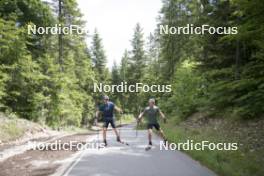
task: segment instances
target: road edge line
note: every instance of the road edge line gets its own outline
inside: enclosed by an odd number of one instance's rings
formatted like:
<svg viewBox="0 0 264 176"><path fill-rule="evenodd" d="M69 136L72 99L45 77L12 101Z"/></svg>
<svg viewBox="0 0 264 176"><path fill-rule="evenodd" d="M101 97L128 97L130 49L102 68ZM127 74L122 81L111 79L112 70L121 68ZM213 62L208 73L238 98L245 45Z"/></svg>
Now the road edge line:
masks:
<svg viewBox="0 0 264 176"><path fill-rule="evenodd" d="M60 166L60 167L56 169L55 173L54 173L50 176L68 176L70 172L77 163L81 160L84 155L86 150L82 150L80 151L73 155L75 156L70 157L70 161L66 164L62 164L62 166ZM89 136L90 139L86 142L90 142L96 139L96 136Z"/></svg>

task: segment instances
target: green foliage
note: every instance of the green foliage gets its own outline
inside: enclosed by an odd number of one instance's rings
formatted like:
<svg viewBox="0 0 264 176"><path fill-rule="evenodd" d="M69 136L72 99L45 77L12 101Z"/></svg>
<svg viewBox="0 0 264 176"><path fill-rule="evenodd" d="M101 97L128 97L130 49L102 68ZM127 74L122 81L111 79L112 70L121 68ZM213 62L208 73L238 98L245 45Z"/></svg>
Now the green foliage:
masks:
<svg viewBox="0 0 264 176"><path fill-rule="evenodd" d="M29 1L1 1L0 6L0 44L0 61L1 65L0 70L1 75L0 80L0 95L1 105L0 107L2 111L11 111L18 114L21 117L36 121L49 124L51 126L62 126L87 124L89 120L93 117L94 103L92 100L93 95L90 91L90 86L95 80L95 74L92 69L91 60L85 41L85 36L74 34L60 37L62 42L58 42L58 36L27 34L27 24L35 24L38 26L52 26L55 22L64 25L68 25L72 24L82 26L85 24L81 19L81 14L77 6L76 1L63 1L62 8L61 18L57 19L56 13L51 6L38 0L31 0ZM58 9L57 1L54 1L54 10ZM59 52L60 48L62 52Z"/></svg>
<svg viewBox="0 0 264 176"><path fill-rule="evenodd" d="M26 30L23 28L17 28L13 22L9 22L1 19L1 23L8 29L8 31L4 30L1 31L3 47L0 60L1 60L3 72L5 82L2 82L4 86L5 92L2 98L3 103L5 108L10 108L26 118L30 118L30 112L35 112L35 108L31 100L34 94L38 92L38 87L42 76L39 70L39 68L36 62L32 60L31 56L26 47Z"/></svg>
<svg viewBox="0 0 264 176"><path fill-rule="evenodd" d="M25 131L26 130L22 127L18 125L16 121L8 121L10 122L5 122L5 123L0 125L0 136L3 143L3 141L5 142L10 140L14 140L19 138L22 137Z"/></svg>
<svg viewBox="0 0 264 176"><path fill-rule="evenodd" d="M143 69L145 65L145 54L144 47L143 30L140 24L136 24L136 26L134 30L134 34L132 39L131 42L132 49L131 52L131 56L128 61L130 74L129 74L131 78L131 81L140 80L141 77L142 79L143 73Z"/></svg>
<svg viewBox="0 0 264 176"><path fill-rule="evenodd" d="M211 113L218 113L226 115L229 117L250 118L261 116L264 112L263 85L263 71L264 66L263 61L263 57L264 29L263 24L264 19L261 13L263 10L263 4L260 0L256 1L194 1L167 0L163 2L160 19L160 24L172 26L183 26L190 23L200 26L204 24L208 24L215 27L222 26L233 26L238 27L238 35L219 35L215 34L195 35L170 35L164 34L159 36L160 50L160 55L157 62L160 63L162 76L159 80L162 82L167 82L173 84L173 93L160 96L162 101L166 101L165 106L169 112L180 112L180 116L185 115L197 110L208 111ZM183 70L181 63L187 58L192 58L196 64L195 69L189 73ZM206 90L200 91L201 85ZM174 104L177 102L175 111L175 105L168 106ZM151 63L155 66L155 61ZM201 93L202 96L196 96Z"/></svg>
<svg viewBox="0 0 264 176"><path fill-rule="evenodd" d="M262 136L258 130L256 135L255 133L254 138L248 134L252 134L252 130L249 126L245 127L245 121L238 123L232 123L232 121L228 119L222 119L220 123L202 123L197 122L197 118L189 119L188 122L174 122L180 119L174 116L173 118L169 120L167 124L161 124L164 131L169 141L175 143L186 142L187 140L191 140L195 143L203 141L209 141L213 143L224 143L237 142L244 145L239 145L238 150L233 151L215 150L211 150L207 149L203 150L185 150L186 153L196 160L200 161L204 165L208 167L220 175L241 176L251 176L249 175L259 176L263 175L264 170L261 162L264 150L261 145L255 150L249 150L248 147L249 143L248 139L255 145L255 141L259 141L262 137ZM243 126L240 130L237 124L241 124ZM256 126L252 127L255 131ZM240 136L241 138L237 137Z"/></svg>
<svg viewBox="0 0 264 176"><path fill-rule="evenodd" d="M27 24L42 26L51 26L58 22L63 26L68 26L72 24L84 27L84 22L76 0L53 1L52 3L46 3L40 0L11 1L3 0L0 3L0 110L13 112L24 118L42 122L53 126L76 125L86 124L93 116L95 101L102 95L91 93L91 85L95 82L118 84L123 81L133 84L140 82L147 84L172 84L172 93L127 93L110 95L118 105L129 106L126 110L137 114L146 104L147 99L151 97L156 98L160 106L168 112L177 113L180 117L185 117L198 110L227 114L233 117L251 118L261 116L264 111L264 46L264 31L263 4L261 0L251 1L244 0L220 1L198 1L164 0L159 19L159 24L171 26L184 26L191 23L198 26L205 24L213 26L238 26L238 35L176 35L158 34L158 30L149 36L147 43L145 44L142 27L137 23L131 42L131 50L125 52L120 67L115 64L110 75L106 66L106 59L101 38L96 30L93 36L92 47L87 47L85 40L86 35L79 35L75 33L71 35L28 35L26 30ZM61 2L61 13L58 15L58 2Z"/></svg>
<svg viewBox="0 0 264 176"><path fill-rule="evenodd" d="M93 35L91 51L92 59L94 67L95 70L97 74L96 76L100 83L105 83L106 79L107 81L107 76L108 72L106 68L106 58L102 42L102 40L99 35L98 31L95 29L94 35Z"/></svg>
<svg viewBox="0 0 264 176"><path fill-rule="evenodd" d="M121 73L119 73L119 69L115 61L112 68L111 83L112 85L116 85L120 84L121 80ZM120 93L114 92L111 96L112 97L111 99L115 101L119 101L122 97Z"/></svg>
<svg viewBox="0 0 264 176"><path fill-rule="evenodd" d="M172 113L177 115L180 117L184 118L198 110L197 108L200 106L201 101L200 101L203 94L204 88L204 81L200 74L195 70L194 69L195 63L194 63L187 60L185 62L181 63L178 67L176 72L174 78L173 77L174 82L172 86L174 91L173 92L172 96L168 99L168 101L163 104L167 110L167 112L172 112Z"/></svg>
<svg viewBox="0 0 264 176"><path fill-rule="evenodd" d="M220 35L216 34L190 35L179 34L175 35L165 34L158 34L159 29L149 36L146 46L144 43L141 26L137 25L131 42L132 50L124 54L119 73L119 77L131 84L138 82L142 82L149 85L156 84L164 85L169 84L173 85L171 93L128 93L119 98L122 104L129 103L132 107L130 111L138 113L141 108L146 105L147 99L151 97L155 98L161 107L168 113L175 113L181 117L185 117L196 111L205 111L211 114L217 113L232 118L236 117L241 118L254 118L262 115L264 111L263 105L264 99L263 95L264 75L263 53L264 33L264 19L262 14L263 8L263 4L261 0L253 1L197 1L165 0L161 9L159 19L159 25L168 25L169 27L180 26L185 26L188 24L194 24L194 26L201 26L205 24L216 27L238 27L238 34L234 35ZM118 76L116 67L111 75L115 80Z"/></svg>
<svg viewBox="0 0 264 176"><path fill-rule="evenodd" d="M164 34L160 34L159 40L160 44L160 64L162 68L161 72L163 80L169 83L175 72L177 68L176 67L179 62L181 62L184 57L188 54L186 46L190 37L189 35L176 35ZM189 17L188 12L190 10L187 1L175 0L164 0L163 5L161 9L161 14L159 20L159 25L167 25L170 27L180 26L184 26L193 22ZM193 4L193 2L189 2L189 4Z"/></svg>
<svg viewBox="0 0 264 176"><path fill-rule="evenodd" d="M263 35L263 21L264 19L260 12L263 10L263 3L259 1L232 1L232 4L228 1L220 1L213 4L206 4L213 7L212 15L205 18L213 22L212 24L220 26L226 24L236 26L238 26L238 35L214 36L207 36L203 39L208 43L204 44L206 48L206 58L200 58L199 61L201 61L200 70L203 71L210 83L208 91L209 97L206 105L211 111L216 112L228 113L228 116L236 117L251 118L257 117L264 113L263 102L263 91L262 87L264 82L263 75L263 71L264 66L263 61L263 42L264 44Z"/></svg>
<svg viewBox="0 0 264 176"><path fill-rule="evenodd" d="M127 52L124 53L121 70L122 72L121 78L129 84L127 85L134 85L141 82L144 75L144 71L146 63L146 58L145 54L144 45L143 30L140 24L136 24L131 42L132 50L128 53L130 54L129 56ZM124 96L123 98L128 102L130 107L129 111L135 113L133 114L138 113L141 108L142 104L142 99L139 93L130 93Z"/></svg>

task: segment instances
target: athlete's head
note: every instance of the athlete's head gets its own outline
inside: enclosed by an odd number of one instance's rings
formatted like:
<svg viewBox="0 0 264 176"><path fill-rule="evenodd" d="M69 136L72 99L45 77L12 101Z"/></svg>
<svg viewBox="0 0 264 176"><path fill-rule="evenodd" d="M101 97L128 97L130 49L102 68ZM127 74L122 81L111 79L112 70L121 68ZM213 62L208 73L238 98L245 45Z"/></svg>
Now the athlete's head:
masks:
<svg viewBox="0 0 264 176"><path fill-rule="evenodd" d="M148 102L150 107L153 107L155 104L155 99L154 98L150 98Z"/></svg>
<svg viewBox="0 0 264 176"><path fill-rule="evenodd" d="M104 95L103 98L104 103L107 103L109 101L109 97L106 95Z"/></svg>

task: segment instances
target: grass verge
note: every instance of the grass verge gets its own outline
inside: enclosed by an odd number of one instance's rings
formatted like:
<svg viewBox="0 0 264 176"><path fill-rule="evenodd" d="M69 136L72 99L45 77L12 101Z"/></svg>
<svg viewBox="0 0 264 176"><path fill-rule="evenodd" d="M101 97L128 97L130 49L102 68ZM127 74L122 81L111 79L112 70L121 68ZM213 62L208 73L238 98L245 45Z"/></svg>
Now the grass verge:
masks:
<svg viewBox="0 0 264 176"><path fill-rule="evenodd" d="M239 136L243 136L239 138L235 135L242 132L233 127L233 130L229 128L225 128L221 125L206 125L194 127L190 126L185 123L179 123L176 118L169 120L168 124L162 124L162 127L166 135L170 142L176 143L181 142L186 142L187 139L192 140L195 142L208 141L216 143L221 142L238 142L239 146L238 150L234 151L229 151L211 150L207 149L202 151L196 150L183 151L189 154L193 158L214 171L219 175L238 176L259 176L263 175L264 171L264 151L263 146L253 149L249 147L248 141L244 140L250 132L246 129L243 131L247 132ZM253 142L259 138L253 137Z"/></svg>
<svg viewBox="0 0 264 176"><path fill-rule="evenodd" d="M22 136L23 136L23 135L25 131L26 130L22 127L19 127L16 122L17 121L11 121L0 125L0 140L3 142L12 140L17 139Z"/></svg>
<svg viewBox="0 0 264 176"><path fill-rule="evenodd" d="M123 114L119 116L116 120L116 124L119 124L120 122L120 117L121 119L122 124L129 124L135 122L135 119L133 115L131 114Z"/></svg>

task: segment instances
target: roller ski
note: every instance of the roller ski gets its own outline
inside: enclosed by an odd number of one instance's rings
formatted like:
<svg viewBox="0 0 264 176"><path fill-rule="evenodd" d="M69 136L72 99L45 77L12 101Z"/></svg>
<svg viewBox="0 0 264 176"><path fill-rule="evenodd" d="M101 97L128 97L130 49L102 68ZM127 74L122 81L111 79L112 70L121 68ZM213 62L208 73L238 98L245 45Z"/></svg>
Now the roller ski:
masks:
<svg viewBox="0 0 264 176"><path fill-rule="evenodd" d="M129 146L129 144L127 142L123 141L120 140L120 137L117 137L117 142L118 142L125 145Z"/></svg>
<svg viewBox="0 0 264 176"><path fill-rule="evenodd" d="M149 144L145 149L145 151L149 151L152 147L152 142L149 142Z"/></svg>

